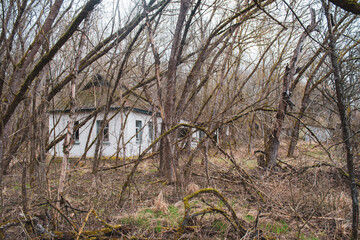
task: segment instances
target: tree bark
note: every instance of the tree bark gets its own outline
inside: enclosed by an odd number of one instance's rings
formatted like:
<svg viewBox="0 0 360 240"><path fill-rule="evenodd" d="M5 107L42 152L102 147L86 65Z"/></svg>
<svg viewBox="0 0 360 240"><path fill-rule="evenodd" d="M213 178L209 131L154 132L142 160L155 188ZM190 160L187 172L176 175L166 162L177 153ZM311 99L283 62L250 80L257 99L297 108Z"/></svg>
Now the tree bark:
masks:
<svg viewBox="0 0 360 240"><path fill-rule="evenodd" d="M352 203L352 228L351 235L350 239L354 240L357 239L358 232L359 216L359 208L357 186L355 178L354 169L353 155L351 134L350 125L350 120L347 115L346 108L344 86L344 81L341 77L340 71L339 58L336 52L336 39L334 34L329 11L329 6L323 0L323 4L327 20L329 35L329 44L328 42L331 63L335 85L336 97L338 110L341 123L342 138L345 146L347 167L349 175L350 183L350 187Z"/></svg>
<svg viewBox="0 0 360 240"><path fill-rule="evenodd" d="M73 71L75 72L75 78L72 78L70 88L71 88L70 95L70 101L69 120L67 124L67 131L65 139L63 145L63 152L64 156L63 157L60 175L59 181L58 194L58 201L60 198L63 194L64 189L65 185L69 158L70 154L70 150L72 149L74 142L73 135L76 115L75 112L76 104L75 106L76 94L76 82L78 79L80 61L82 53L82 49L85 39L85 34L87 29L88 22L88 18L85 18L82 35L80 35L79 46L75 59L75 66Z"/></svg>
<svg viewBox="0 0 360 240"><path fill-rule="evenodd" d="M316 73L317 73L324 61L327 56L326 52L308 79L305 87L303 96L300 109L298 118L297 118L293 127L292 133L289 145L287 156L289 157L293 157L295 149L299 139L300 124L305 112L308 107L310 103L310 95L314 88L313 86L316 85L320 84L325 78L313 85L311 84L314 78Z"/></svg>
<svg viewBox="0 0 360 240"><path fill-rule="evenodd" d="M89 0L84 7L70 25L66 31L49 51L41 57L29 74L27 74L24 80L21 85L20 89L16 93L14 98L9 104L1 118L2 124L0 124L0 135L2 135L5 127L8 122L11 118L21 102L25 99L25 95L26 95L32 83L45 66L49 63L59 50L69 39L74 33L83 20L92 12L95 7L102 0Z"/></svg>
<svg viewBox="0 0 360 240"><path fill-rule="evenodd" d="M181 35L182 29L184 25L186 15L191 5L191 0L181 0L180 9L178 17L172 44L171 53L169 61L167 78L165 86L165 90L163 106L164 111L162 133L164 133L172 127L177 124L178 120L179 119L175 119L175 110L176 88L177 64L181 54L180 50L181 40ZM175 143L176 133L172 132L161 140L161 144L160 149L161 152L160 157L160 161L161 171L169 184L175 183L177 178L177 156L175 156Z"/></svg>
<svg viewBox="0 0 360 240"><path fill-rule="evenodd" d="M60 198L63 194L65 186L67 172L68 166L69 154L74 142L73 137L73 133L75 118L75 94L76 86L75 79L73 79L71 83L70 106L69 120L67 124L67 132L63 145L63 152L64 156L63 156L60 175L59 179L58 194L58 200L60 200ZM59 203L58 206L59 208Z"/></svg>
<svg viewBox="0 0 360 240"><path fill-rule="evenodd" d="M279 103L277 110L276 119L273 128L272 132L269 137L269 139L265 146L266 150L266 162L268 168L272 168L276 165L280 140L279 140L288 105L291 104L290 98L291 96L290 88L290 84L293 80L294 76L296 72L296 66L298 58L302 49L303 44L305 40L309 33L313 31L317 25L315 21L315 14L313 9L311 9L311 24L307 28L302 34L294 51L292 58L290 62L290 66L287 66L284 74L283 81L282 91Z"/></svg>

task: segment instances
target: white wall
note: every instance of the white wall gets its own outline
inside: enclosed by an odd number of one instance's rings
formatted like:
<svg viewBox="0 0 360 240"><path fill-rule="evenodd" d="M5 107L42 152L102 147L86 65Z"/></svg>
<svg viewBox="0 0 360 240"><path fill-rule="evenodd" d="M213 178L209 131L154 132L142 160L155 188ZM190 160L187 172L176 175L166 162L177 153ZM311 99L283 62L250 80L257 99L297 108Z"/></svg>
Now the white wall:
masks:
<svg viewBox="0 0 360 240"><path fill-rule="evenodd" d="M333 132L329 129L319 127L311 126L307 126L311 131L312 133L316 135L316 136L320 142L325 142L331 139L332 133ZM308 142L315 141L314 137L312 135L308 130L309 129L304 128L303 130L304 132L304 141Z"/></svg>
<svg viewBox="0 0 360 240"><path fill-rule="evenodd" d="M144 150L151 144L148 124L151 119L150 115L134 112L134 111L118 113L114 116L115 112L113 111L108 115L108 119L112 118L109 122L109 141L103 141L102 151L102 156L109 157L114 156L118 153L119 157L127 157L139 155ZM96 117L95 122L93 118L80 128L79 141L74 144L70 152L70 157L80 157L84 154L87 140L91 133L88 146L93 143L92 147L87 152L86 157L93 157L95 152L96 140L94 143L97 133L97 125L96 120L103 120L105 114L101 113ZM67 113L50 113L49 116L50 140L66 132L66 127L69 117ZM137 120L142 122L142 142L136 140L136 122ZM57 156L63 156L63 141L60 141L52 151L53 155L55 150ZM75 120L80 122L86 118L89 113L78 113ZM160 130L161 122L161 118L157 117L158 125L158 133ZM124 131L124 137L120 138L122 127ZM154 123L153 128L155 129Z"/></svg>

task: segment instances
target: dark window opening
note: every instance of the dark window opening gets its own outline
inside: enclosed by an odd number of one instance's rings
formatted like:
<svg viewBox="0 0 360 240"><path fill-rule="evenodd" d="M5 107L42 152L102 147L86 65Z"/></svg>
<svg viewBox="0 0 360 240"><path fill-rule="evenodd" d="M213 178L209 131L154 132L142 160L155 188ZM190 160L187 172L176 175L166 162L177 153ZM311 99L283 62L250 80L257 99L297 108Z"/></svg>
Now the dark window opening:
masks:
<svg viewBox="0 0 360 240"><path fill-rule="evenodd" d="M80 131L79 127L76 131L75 128L79 125L79 121L75 121L74 127L73 138L73 139L75 143L79 143L80 137Z"/></svg>
<svg viewBox="0 0 360 240"><path fill-rule="evenodd" d="M199 139L201 140L206 136L205 132L200 130L199 133Z"/></svg>
<svg viewBox="0 0 360 240"><path fill-rule="evenodd" d="M190 131L189 130L191 129L184 127L178 129L178 135L177 133L178 138L184 138L188 136Z"/></svg>
<svg viewBox="0 0 360 240"><path fill-rule="evenodd" d="M104 142L108 142L109 140L109 123L107 122L103 129L103 140ZM97 128L97 132L96 132L98 135L103 126L103 120L97 120L96 122Z"/></svg>
<svg viewBox="0 0 360 240"><path fill-rule="evenodd" d="M154 134L153 123L152 122L148 122L148 126L149 136L149 141L152 142L153 140Z"/></svg>
<svg viewBox="0 0 360 240"><path fill-rule="evenodd" d="M142 121L140 120L136 120L136 141L138 144L142 142Z"/></svg>

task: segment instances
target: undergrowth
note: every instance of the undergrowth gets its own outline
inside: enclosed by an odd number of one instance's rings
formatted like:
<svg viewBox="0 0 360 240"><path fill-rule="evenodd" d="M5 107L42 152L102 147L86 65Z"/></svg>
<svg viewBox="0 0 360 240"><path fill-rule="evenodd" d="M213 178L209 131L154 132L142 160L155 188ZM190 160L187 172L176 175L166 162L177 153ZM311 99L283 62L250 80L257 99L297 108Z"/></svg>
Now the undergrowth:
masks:
<svg viewBox="0 0 360 240"><path fill-rule="evenodd" d="M123 239L134 237L152 239L240 239L232 223L216 211L197 215L188 222L179 236L179 229L184 219L184 197L199 189L211 187L218 190L226 199L248 232L242 239L253 239L257 236L262 236L262 239L292 239L311 240L344 239L348 237L351 224L351 200L347 189L346 180L337 170L327 166L310 168L303 172L297 171L320 162L328 162L327 155L314 146L301 145L297 158L284 158L285 153L280 152L280 159L294 168L292 169L282 163L279 171L271 172L257 168L255 156L249 155L244 151L232 152L238 164L249 174L247 179L236 171L233 165L216 152L212 153L209 165L209 183L205 174L201 159L197 159L193 165L190 179L186 179L186 183L176 187L166 184L156 171L158 163L157 159L148 160L141 164L132 181L123 201L119 204L119 196L122 185L131 169L131 165L119 169L100 172L98 182L95 181L91 173L91 161L87 160L77 167L71 167L64 197L65 201L60 207L64 214L77 226L81 226L89 210L92 206L102 219L109 224L124 226ZM29 179L26 185L30 201L29 214L37 216L42 225L48 229L53 231L52 218L54 210L46 201L47 198L53 199L57 188L58 164L55 160L49 171L50 197ZM14 168L4 184L3 197L3 222L13 219L18 219L22 212L21 205L21 168ZM214 208L229 212L224 202L213 196L202 195L189 201L191 214L207 209ZM4 237L10 239L25 239L27 230L29 235L34 234L23 226L18 225L4 230ZM104 223L91 216L86 223L85 230L102 229ZM68 221L61 217L57 227L61 231L72 230ZM153 205L162 191L165 209L159 210ZM103 167L113 166L115 159L103 159ZM190 189L185 187L191 183Z"/></svg>

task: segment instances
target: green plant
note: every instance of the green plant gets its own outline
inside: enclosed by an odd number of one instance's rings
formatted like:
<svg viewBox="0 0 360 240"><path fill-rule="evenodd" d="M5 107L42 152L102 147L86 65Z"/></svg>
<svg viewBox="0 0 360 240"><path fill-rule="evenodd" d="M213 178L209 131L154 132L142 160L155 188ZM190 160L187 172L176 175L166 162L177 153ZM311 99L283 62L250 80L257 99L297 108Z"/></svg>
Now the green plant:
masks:
<svg viewBox="0 0 360 240"><path fill-rule="evenodd" d="M221 232L223 233L226 229L226 227L227 227L225 223L220 220L214 220L211 224L212 228L216 231Z"/></svg>
<svg viewBox="0 0 360 240"><path fill-rule="evenodd" d="M158 226L154 228L154 232L157 233L161 232L162 228L161 226Z"/></svg>
<svg viewBox="0 0 360 240"><path fill-rule="evenodd" d="M182 215L179 214L178 209L174 206L169 206L168 208L168 212L166 213L159 211L154 211L153 209L149 208L144 209L140 211L139 212L135 220L137 222L136 225L140 226L144 225L146 226L150 226L151 224L156 222L156 224L154 227L154 231L157 232L161 231L162 228L168 226L166 225L173 227L178 225L181 220Z"/></svg>
<svg viewBox="0 0 360 240"><path fill-rule="evenodd" d="M148 209L144 209L139 212L140 215L151 214L155 213L154 212L152 209L146 208Z"/></svg>
<svg viewBox="0 0 360 240"><path fill-rule="evenodd" d="M282 220L283 221L272 223L268 223L265 225L265 229L271 232L278 234L284 234L288 232L290 230L287 223L286 222Z"/></svg>
<svg viewBox="0 0 360 240"><path fill-rule="evenodd" d="M139 216L134 218L132 217L127 217L123 218L120 220L121 224L126 225L131 225L139 227L148 227L150 224L150 220L148 218L141 216Z"/></svg>
<svg viewBox="0 0 360 240"><path fill-rule="evenodd" d="M306 235L301 234L300 237L301 240L320 240L317 238L312 236L310 237L304 236Z"/></svg>
<svg viewBox="0 0 360 240"><path fill-rule="evenodd" d="M137 217L135 220L135 225L137 226L144 227L148 227L150 224L150 220L144 217Z"/></svg>
<svg viewBox="0 0 360 240"><path fill-rule="evenodd" d="M254 216L247 214L246 216L245 214L245 219L248 221L254 221Z"/></svg>

